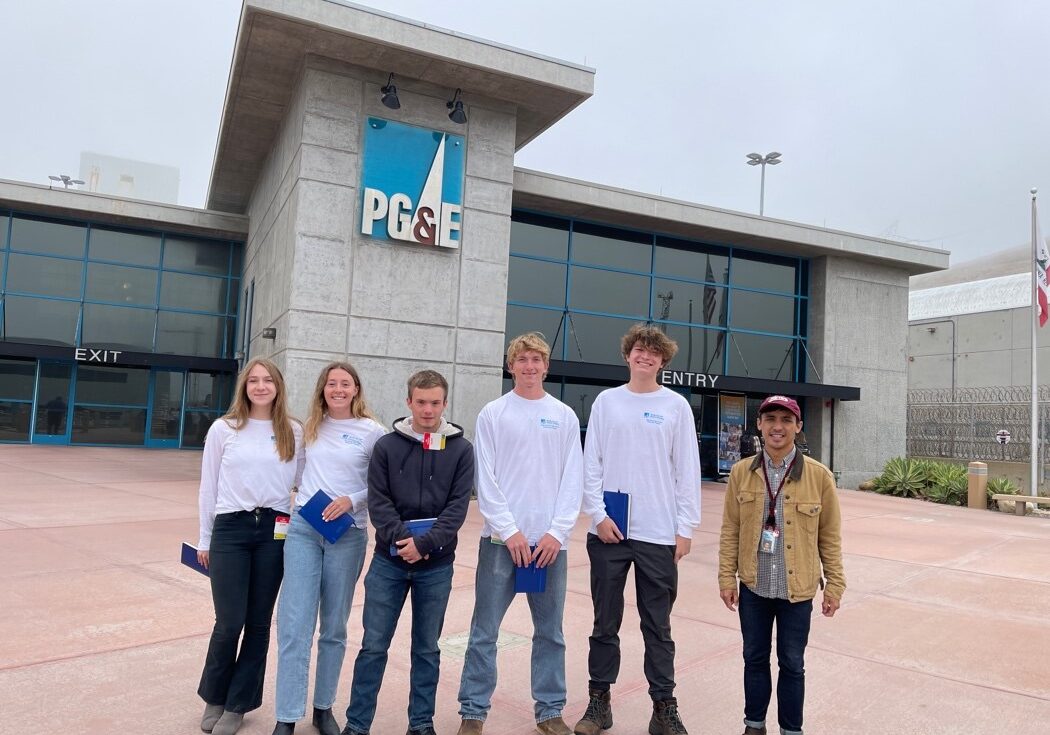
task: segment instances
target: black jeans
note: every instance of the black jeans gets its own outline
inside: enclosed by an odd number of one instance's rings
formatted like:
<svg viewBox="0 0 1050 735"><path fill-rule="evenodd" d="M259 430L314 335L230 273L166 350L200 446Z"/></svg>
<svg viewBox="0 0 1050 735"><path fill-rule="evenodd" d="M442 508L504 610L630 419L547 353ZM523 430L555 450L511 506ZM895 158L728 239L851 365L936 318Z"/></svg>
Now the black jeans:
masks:
<svg viewBox="0 0 1050 735"><path fill-rule="evenodd" d="M756 594L740 583L739 594L739 613L743 643L745 706L745 722L755 724L764 723L772 691L770 663L772 631L775 621L777 630L777 655L779 670L777 685L777 708L779 725L785 732L801 732L803 723L804 683L804 653L808 640L812 611L812 600L791 603L787 600L764 598Z"/></svg>
<svg viewBox="0 0 1050 735"><path fill-rule="evenodd" d="M648 543L635 540L625 540L615 544L605 544L594 534L587 534L587 549L591 564L590 577L594 619L593 631L589 639L589 657L588 662L591 690L607 691L616 680L620 664L619 630L623 619L625 583L630 566L634 563L637 604L644 644L644 672L649 684L649 694L655 702L673 697L675 644L671 636L670 615L677 592L678 570L674 560L675 546Z"/></svg>
<svg viewBox="0 0 1050 735"><path fill-rule="evenodd" d="M216 618L198 691L207 704L221 705L230 712L243 713L259 708L261 703L272 615L283 575L283 540L273 540L276 511L264 507L258 510L218 514L215 520L210 552L210 579Z"/></svg>

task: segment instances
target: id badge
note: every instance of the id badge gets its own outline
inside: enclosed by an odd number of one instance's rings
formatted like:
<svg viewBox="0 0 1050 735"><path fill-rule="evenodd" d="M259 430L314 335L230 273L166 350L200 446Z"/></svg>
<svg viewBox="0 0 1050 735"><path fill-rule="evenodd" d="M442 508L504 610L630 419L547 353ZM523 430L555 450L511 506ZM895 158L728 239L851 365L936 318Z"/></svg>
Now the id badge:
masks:
<svg viewBox="0 0 1050 735"><path fill-rule="evenodd" d="M288 515L279 514L275 516L274 527L274 540L284 540L287 536L290 519Z"/></svg>
<svg viewBox="0 0 1050 735"><path fill-rule="evenodd" d="M764 527L762 531L759 548L760 552L770 554L775 553L779 536L779 528Z"/></svg>

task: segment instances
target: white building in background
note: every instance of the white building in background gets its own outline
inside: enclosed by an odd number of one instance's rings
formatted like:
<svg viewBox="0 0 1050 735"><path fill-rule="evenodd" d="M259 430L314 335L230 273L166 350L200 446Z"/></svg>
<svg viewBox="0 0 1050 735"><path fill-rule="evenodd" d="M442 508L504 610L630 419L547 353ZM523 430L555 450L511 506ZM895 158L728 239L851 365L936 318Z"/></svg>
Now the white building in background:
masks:
<svg viewBox="0 0 1050 735"><path fill-rule="evenodd" d="M162 203L177 204L179 189L180 172L177 167L145 162L85 151L81 153L79 178L85 182L83 190L91 192Z"/></svg>

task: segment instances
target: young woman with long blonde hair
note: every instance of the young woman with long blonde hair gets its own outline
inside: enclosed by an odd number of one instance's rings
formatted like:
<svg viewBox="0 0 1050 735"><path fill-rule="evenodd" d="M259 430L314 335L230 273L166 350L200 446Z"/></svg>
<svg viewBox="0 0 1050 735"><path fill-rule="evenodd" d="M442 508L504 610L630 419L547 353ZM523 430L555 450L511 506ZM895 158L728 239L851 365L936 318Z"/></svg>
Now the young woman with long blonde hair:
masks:
<svg viewBox="0 0 1050 735"><path fill-rule="evenodd" d="M284 552L286 574L277 614L278 656L275 735L292 734L296 722L305 716L311 650L320 619L313 699L313 723L323 735L339 735L340 731L332 713L346 646L347 625L354 589L362 570L367 540L367 469L375 442L386 432L367 406L358 372L347 362L332 362L321 371L313 393L305 429L306 466L296 497ZM297 512L321 489L332 499L321 515L330 521L350 513L354 523L335 543L329 542Z"/></svg>
<svg viewBox="0 0 1050 735"><path fill-rule="evenodd" d="M214 735L233 735L240 727L245 713L261 706L271 620L283 574L284 537L287 532L291 491L299 480L305 459L301 425L287 414L285 382L278 368L266 359L252 359L239 374L231 409L210 427L204 446L199 497L200 520L199 561L209 569L216 620L197 694L206 702L201 729Z"/></svg>

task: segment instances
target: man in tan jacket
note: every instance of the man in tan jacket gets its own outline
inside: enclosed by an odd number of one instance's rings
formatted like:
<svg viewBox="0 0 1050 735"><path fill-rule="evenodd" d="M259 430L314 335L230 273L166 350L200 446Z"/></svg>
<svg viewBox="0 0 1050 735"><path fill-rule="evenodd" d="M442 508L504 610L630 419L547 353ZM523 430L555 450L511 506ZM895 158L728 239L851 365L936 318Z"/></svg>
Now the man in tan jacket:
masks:
<svg viewBox="0 0 1050 735"><path fill-rule="evenodd" d="M822 615L832 617L838 609L845 586L841 555L841 519L833 476L827 467L796 450L794 440L802 428L801 413L796 400L780 395L767 397L759 407L758 428L765 442L762 453L736 463L730 473L725 499L719 554L719 593L726 607L739 613L743 641L745 706L744 711L745 735L766 735L765 719L772 690L770 659L773 626L776 622L778 666L777 707L781 735L802 735L804 688L804 654L808 639L813 602L818 586L823 588Z"/></svg>

